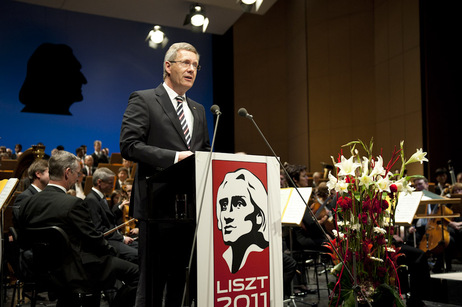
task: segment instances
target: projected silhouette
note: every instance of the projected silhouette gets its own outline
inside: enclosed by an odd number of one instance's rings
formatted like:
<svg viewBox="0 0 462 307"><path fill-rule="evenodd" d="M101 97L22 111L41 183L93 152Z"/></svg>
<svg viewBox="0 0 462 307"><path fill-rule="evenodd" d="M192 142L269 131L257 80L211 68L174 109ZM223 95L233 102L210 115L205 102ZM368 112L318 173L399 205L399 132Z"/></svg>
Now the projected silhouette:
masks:
<svg viewBox="0 0 462 307"><path fill-rule="evenodd" d="M26 77L19 94L19 101L26 106L20 112L40 113L70 115L69 107L75 102L83 101L82 90L82 85L88 83L81 71L81 64L74 56L72 50L69 46L62 44L58 44L44 43L37 48L28 60Z"/></svg>
<svg viewBox="0 0 462 307"><path fill-rule="evenodd" d="M234 274L240 270L246 262L247 258L251 252L260 252L267 248L269 244L267 224L267 193L265 188L259 178L249 171L245 169L240 169L234 172L227 173L217 192L216 208L218 229L222 231L223 242L230 247L224 252L223 257L228 265L230 272Z"/></svg>

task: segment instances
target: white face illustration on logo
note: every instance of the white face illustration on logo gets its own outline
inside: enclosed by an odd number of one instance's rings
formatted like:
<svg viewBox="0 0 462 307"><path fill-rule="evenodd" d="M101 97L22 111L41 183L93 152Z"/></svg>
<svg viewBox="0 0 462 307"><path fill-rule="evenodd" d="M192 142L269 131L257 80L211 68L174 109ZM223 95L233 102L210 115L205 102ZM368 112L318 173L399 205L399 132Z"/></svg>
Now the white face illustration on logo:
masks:
<svg viewBox="0 0 462 307"><path fill-rule="evenodd" d="M218 226L222 233L224 243L228 245L235 243L238 239L247 234L258 231L262 232L266 231L265 218L265 213L267 205L267 193L261 181L252 173L245 169L241 169L237 171L227 174L224 179L218 190L216 208L217 212Z"/></svg>

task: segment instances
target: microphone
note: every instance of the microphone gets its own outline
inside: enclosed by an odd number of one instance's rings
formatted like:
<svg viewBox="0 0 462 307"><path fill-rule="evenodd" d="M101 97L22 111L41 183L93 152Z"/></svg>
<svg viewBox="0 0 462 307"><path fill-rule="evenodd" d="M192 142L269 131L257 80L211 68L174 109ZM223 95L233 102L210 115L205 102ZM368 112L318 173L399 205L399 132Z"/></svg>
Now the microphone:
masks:
<svg viewBox="0 0 462 307"><path fill-rule="evenodd" d="M192 265L193 258L195 246L197 241L198 227L200 222L206 187L206 183L208 178L209 172L210 167L212 159L212 155L215 141L220 115L222 114L219 106L215 104L211 106L210 110L213 114L217 115L210 150L208 154L207 164L207 168L205 173L203 182L204 182L203 188L201 194L202 195L201 200L196 209L198 213L197 216L196 224L194 233L192 246L190 254L188 266L186 269L186 279L184 288L183 293L181 307L184 307L185 302L187 295L190 273L190 269Z"/></svg>
<svg viewBox="0 0 462 307"><path fill-rule="evenodd" d="M222 114L220 110L220 107L219 106L214 104L214 105L211 106L210 111L215 115L220 115Z"/></svg>
<svg viewBox="0 0 462 307"><path fill-rule="evenodd" d="M253 116L249 114L245 108L241 108L238 110L238 114L243 117L249 118L249 119L253 118Z"/></svg>

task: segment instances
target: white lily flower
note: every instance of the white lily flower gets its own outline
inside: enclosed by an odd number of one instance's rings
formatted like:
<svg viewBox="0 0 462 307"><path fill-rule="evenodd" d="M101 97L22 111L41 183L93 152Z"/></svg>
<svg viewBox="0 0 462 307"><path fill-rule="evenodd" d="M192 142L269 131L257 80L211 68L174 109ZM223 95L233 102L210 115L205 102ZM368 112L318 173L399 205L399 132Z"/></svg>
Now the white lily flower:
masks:
<svg viewBox="0 0 462 307"><path fill-rule="evenodd" d="M371 173L370 176L375 177L373 176L380 175L382 176L385 175L385 170L383 167L383 158L380 156L378 156L376 161L375 162L374 168Z"/></svg>
<svg viewBox="0 0 462 307"><path fill-rule="evenodd" d="M344 180L339 180L335 187L335 191L343 194L343 192L348 192L348 189L349 183L348 183Z"/></svg>
<svg viewBox="0 0 462 307"><path fill-rule="evenodd" d="M381 177L383 176L378 176L378 178L377 182L375 182L376 187L378 188L380 192L386 191L390 193L391 193L390 188L391 183L389 179L389 176Z"/></svg>
<svg viewBox="0 0 462 307"><path fill-rule="evenodd" d="M372 176L367 175L367 170L366 172L362 172L364 173L359 178L359 185L362 186L366 186L366 188L370 188L368 187L374 182Z"/></svg>
<svg viewBox="0 0 462 307"><path fill-rule="evenodd" d="M405 165L416 162L420 162L421 164L424 162L428 162L428 159L425 157L427 153L425 152L423 152L422 147L421 149L417 149L416 151L405 164Z"/></svg>
<svg viewBox="0 0 462 307"><path fill-rule="evenodd" d="M341 158L341 162L334 165L339 168L340 168L339 176L345 176L350 175L354 176L355 175L355 171L359 166L360 168L361 164L353 161L354 157L355 156L351 156L348 160L342 154Z"/></svg>
<svg viewBox="0 0 462 307"><path fill-rule="evenodd" d="M375 233L384 234L386 234L387 231L385 229L378 227L374 227L373 230Z"/></svg>
<svg viewBox="0 0 462 307"><path fill-rule="evenodd" d="M336 185L337 185L337 181L338 181L336 177L331 174L331 172L329 172L328 177L329 181L326 184L329 190L329 191L333 189L335 189Z"/></svg>

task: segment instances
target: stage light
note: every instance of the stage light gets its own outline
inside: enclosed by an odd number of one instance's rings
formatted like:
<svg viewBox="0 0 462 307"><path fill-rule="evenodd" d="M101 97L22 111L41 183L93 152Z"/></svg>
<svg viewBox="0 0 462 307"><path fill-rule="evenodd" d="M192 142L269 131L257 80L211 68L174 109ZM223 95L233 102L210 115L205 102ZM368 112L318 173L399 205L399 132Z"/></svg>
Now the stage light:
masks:
<svg viewBox="0 0 462 307"><path fill-rule="evenodd" d="M263 1L264 0L237 0L240 4L240 5L244 12L249 12L253 10L251 9L256 9L253 11L257 12L259 9Z"/></svg>
<svg viewBox="0 0 462 307"><path fill-rule="evenodd" d="M185 25L191 24L193 27L193 31L205 32L207 27L209 23L209 19L206 16L204 7L198 4L193 4L195 5L192 5L189 13L186 17L184 22L184 26Z"/></svg>
<svg viewBox="0 0 462 307"><path fill-rule="evenodd" d="M163 48L165 47L168 41L168 38L166 37L164 32L162 31L160 26L157 25L153 27L153 28L148 34L146 38L146 42L147 40L150 48L156 49L160 47Z"/></svg>

